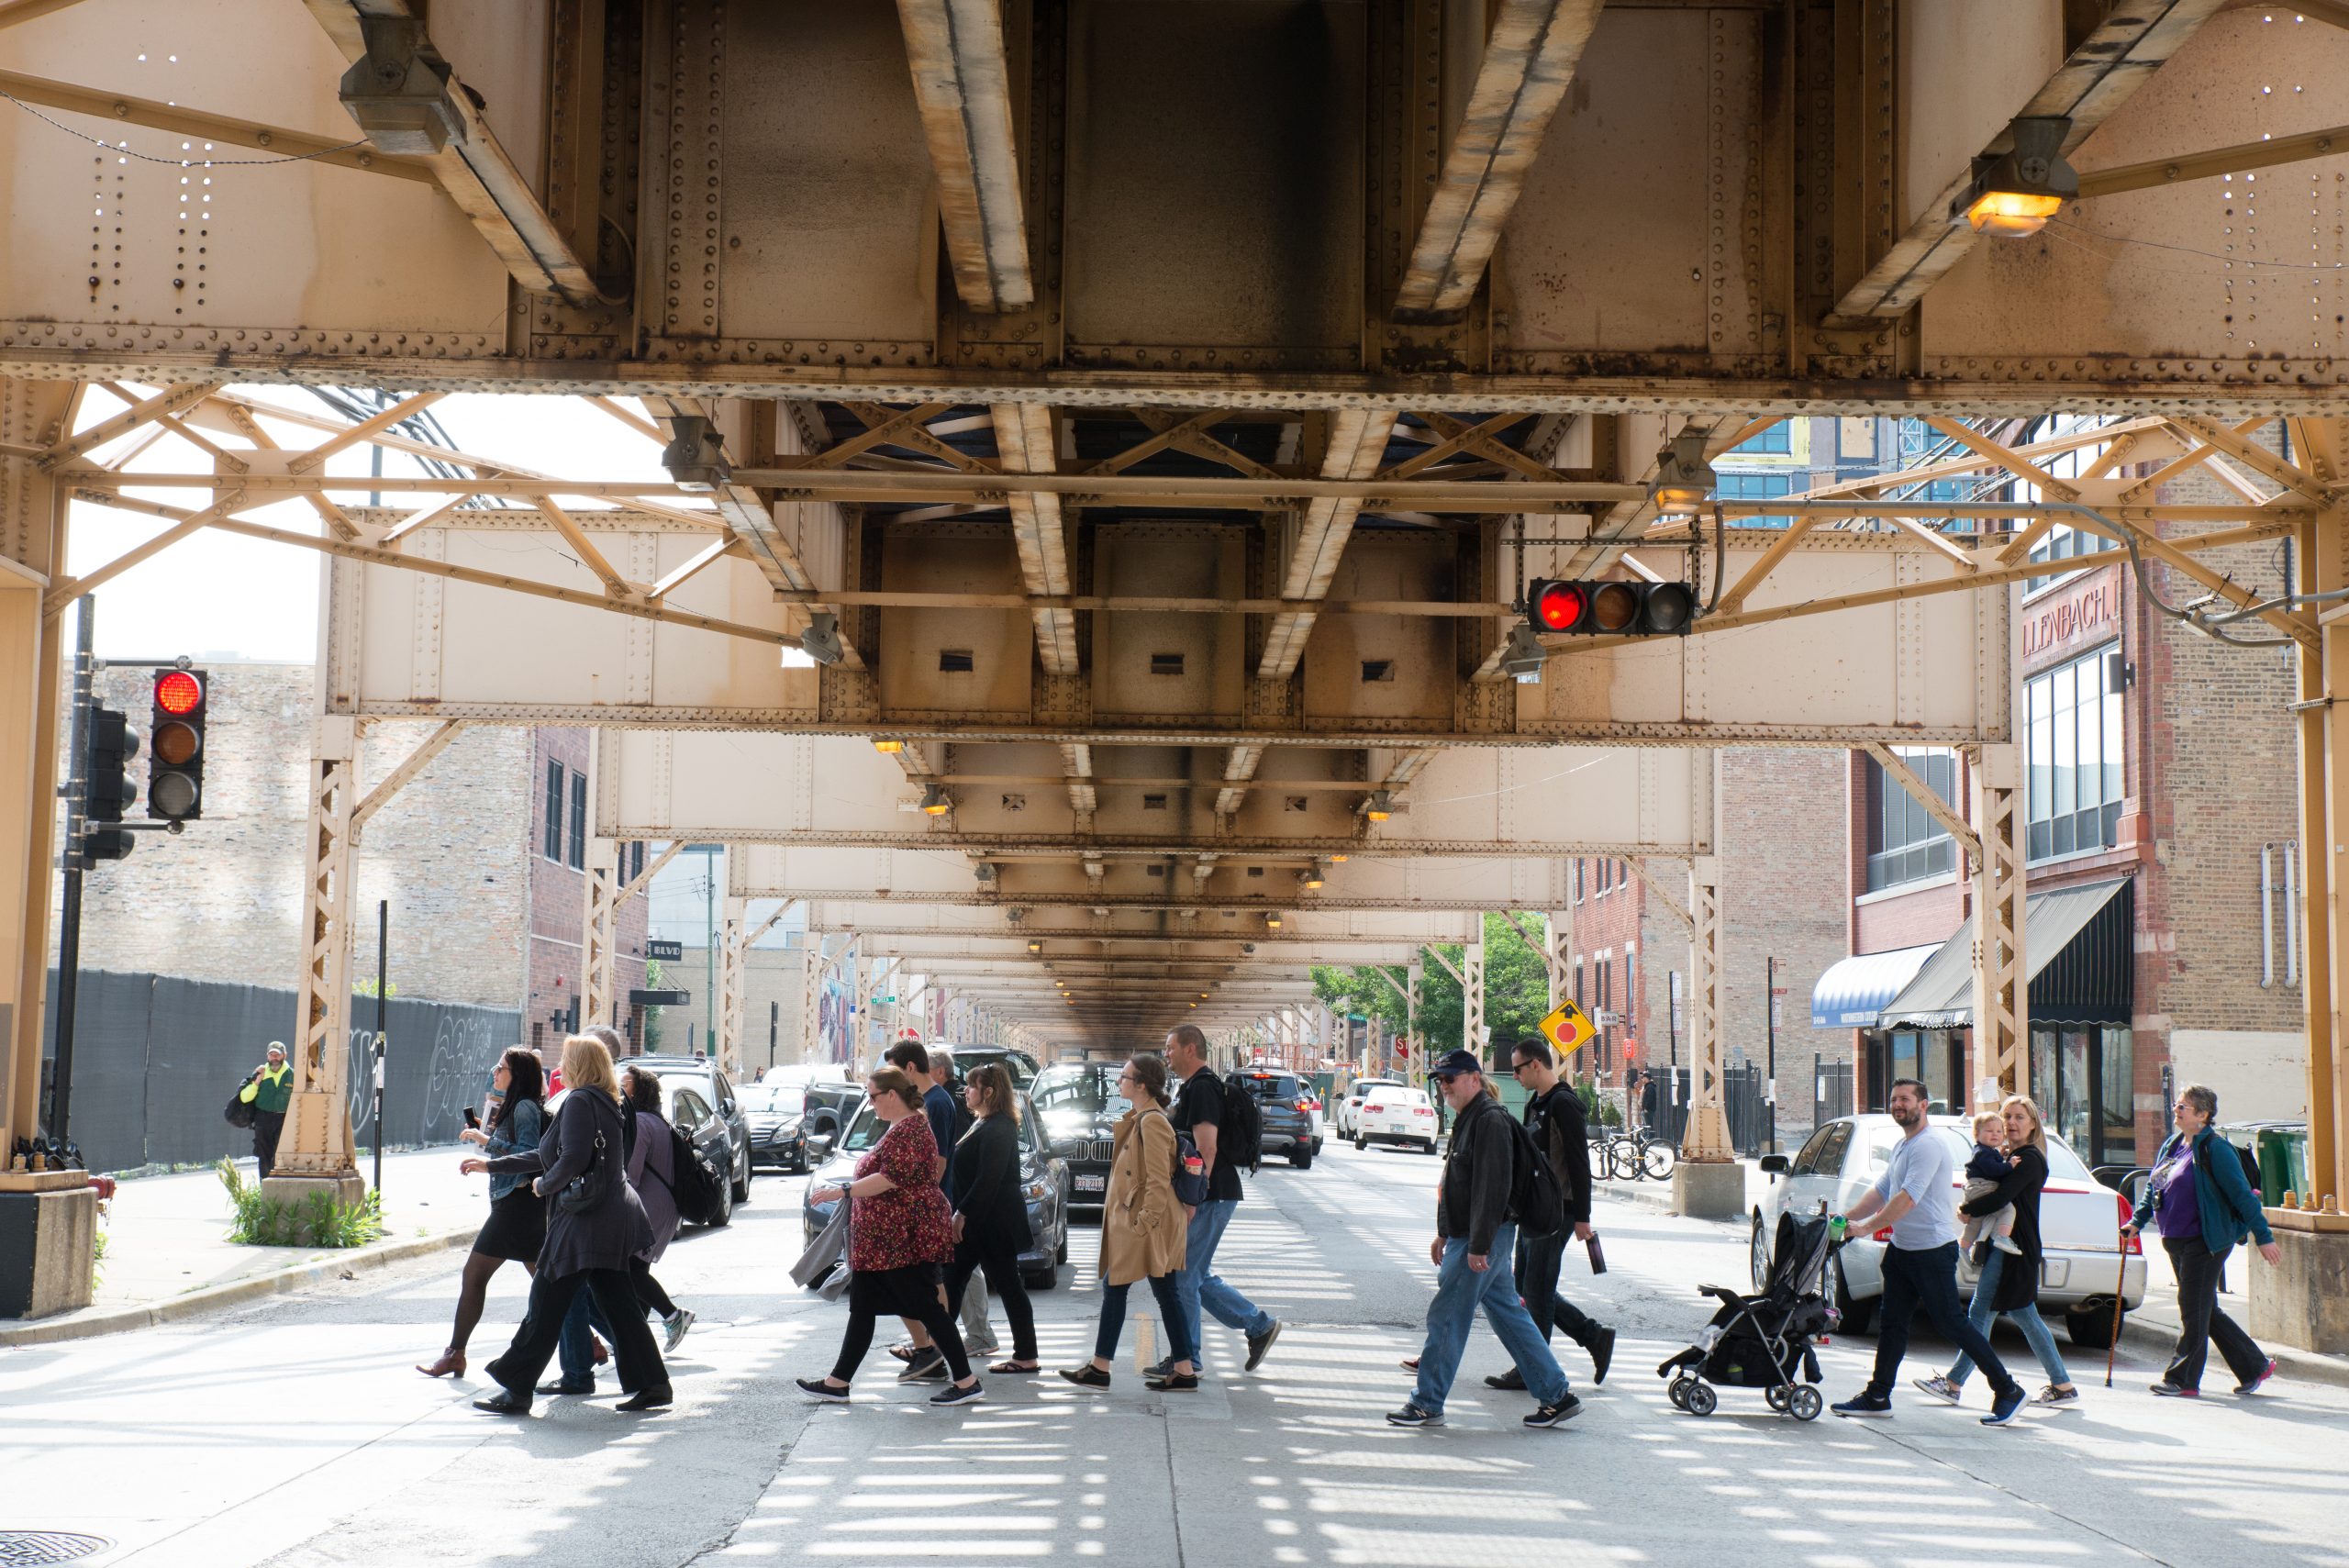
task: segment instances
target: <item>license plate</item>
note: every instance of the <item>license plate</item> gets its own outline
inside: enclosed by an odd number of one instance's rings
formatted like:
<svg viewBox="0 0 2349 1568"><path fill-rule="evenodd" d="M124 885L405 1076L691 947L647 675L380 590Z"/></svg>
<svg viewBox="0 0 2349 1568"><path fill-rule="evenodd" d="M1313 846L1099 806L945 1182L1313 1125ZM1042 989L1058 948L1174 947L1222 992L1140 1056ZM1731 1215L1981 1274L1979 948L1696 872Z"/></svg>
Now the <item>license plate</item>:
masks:
<svg viewBox="0 0 2349 1568"><path fill-rule="evenodd" d="M1087 1175L1079 1174L1074 1179L1074 1190L1081 1192L1103 1192L1106 1188L1106 1176Z"/></svg>

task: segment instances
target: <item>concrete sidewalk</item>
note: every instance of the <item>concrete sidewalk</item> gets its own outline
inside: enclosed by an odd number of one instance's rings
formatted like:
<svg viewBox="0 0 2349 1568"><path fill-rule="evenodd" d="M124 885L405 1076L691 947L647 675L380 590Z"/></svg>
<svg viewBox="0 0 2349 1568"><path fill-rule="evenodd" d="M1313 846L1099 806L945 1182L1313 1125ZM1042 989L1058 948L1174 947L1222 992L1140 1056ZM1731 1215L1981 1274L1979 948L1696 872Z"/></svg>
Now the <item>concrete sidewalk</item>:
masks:
<svg viewBox="0 0 2349 1568"><path fill-rule="evenodd" d="M2147 1293L2143 1303L2123 1318L2122 1342L2139 1352L2166 1356L2182 1329L2176 1303L2176 1281L2167 1254L2155 1238L2144 1249ZM2263 1346L2289 1373L2338 1386L2349 1386L2349 1356L2309 1351L2284 1345L2267 1344ZM1610 1198L1675 1213L1671 1181L1607 1181L1595 1183L1594 1191ZM2238 1287L2221 1294L2220 1308L2248 1328L2250 1315L2247 1296ZM1742 1162L1746 1173L1748 1215L1754 1210L1770 1182L1752 1162ZM2247 1277L2246 1250L2229 1259L2226 1281L2240 1288ZM1737 1219L1709 1221L1742 1234L1749 1221ZM2084 1362L2100 1352L2076 1349L2076 1357ZM2226 1376L2222 1364L2217 1377Z"/></svg>
<svg viewBox="0 0 2349 1568"><path fill-rule="evenodd" d="M487 1211L487 1175L460 1175L457 1165L469 1148L454 1145L384 1155L384 1240L361 1249L239 1246L226 1239L232 1209L216 1169L121 1180L100 1226L106 1242L91 1307L24 1322L0 1322L0 1346L43 1343L118 1331L210 1310L469 1241ZM254 1175L250 1158L237 1162L249 1184ZM371 1159L361 1169L372 1179Z"/></svg>

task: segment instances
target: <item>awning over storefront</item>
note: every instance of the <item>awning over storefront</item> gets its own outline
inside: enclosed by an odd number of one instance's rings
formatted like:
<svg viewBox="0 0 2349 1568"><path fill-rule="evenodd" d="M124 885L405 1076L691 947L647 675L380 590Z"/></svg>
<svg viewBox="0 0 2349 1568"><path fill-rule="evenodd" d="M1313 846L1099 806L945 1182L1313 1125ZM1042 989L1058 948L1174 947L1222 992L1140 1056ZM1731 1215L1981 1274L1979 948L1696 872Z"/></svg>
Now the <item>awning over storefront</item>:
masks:
<svg viewBox="0 0 2349 1568"><path fill-rule="evenodd" d="M2032 893L2027 897L2024 931L2030 1017L2034 1023L2128 1023L2132 1013L2133 951L2129 878ZM1940 948L1882 1012L1872 1027L1889 1029L1957 1029L1972 1027L1976 921L1972 917Z"/></svg>
<svg viewBox="0 0 2349 1568"><path fill-rule="evenodd" d="M1909 985L1920 968L1940 950L1933 943L1920 946L1844 958L1827 968L1814 987L1811 1013L1812 1027L1821 1029L1875 1028L1882 1007Z"/></svg>

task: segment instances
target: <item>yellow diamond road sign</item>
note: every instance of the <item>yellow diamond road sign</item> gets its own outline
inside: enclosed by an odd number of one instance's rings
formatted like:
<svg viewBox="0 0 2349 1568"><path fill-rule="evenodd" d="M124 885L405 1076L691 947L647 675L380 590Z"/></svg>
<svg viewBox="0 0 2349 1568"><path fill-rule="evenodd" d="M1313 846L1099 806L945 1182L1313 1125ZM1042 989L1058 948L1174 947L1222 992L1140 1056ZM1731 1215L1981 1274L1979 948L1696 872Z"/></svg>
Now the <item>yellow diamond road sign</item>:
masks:
<svg viewBox="0 0 2349 1568"><path fill-rule="evenodd" d="M1570 999L1540 1021L1539 1028L1542 1035L1550 1040L1562 1060L1597 1036L1597 1028L1576 1004Z"/></svg>

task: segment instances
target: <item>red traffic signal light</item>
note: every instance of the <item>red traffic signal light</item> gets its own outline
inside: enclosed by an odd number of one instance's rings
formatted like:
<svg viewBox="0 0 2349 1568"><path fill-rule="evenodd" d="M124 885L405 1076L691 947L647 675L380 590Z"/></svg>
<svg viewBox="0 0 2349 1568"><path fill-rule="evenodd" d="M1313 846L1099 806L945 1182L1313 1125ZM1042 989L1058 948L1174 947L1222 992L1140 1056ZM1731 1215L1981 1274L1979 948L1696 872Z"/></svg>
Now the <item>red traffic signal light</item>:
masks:
<svg viewBox="0 0 2349 1568"><path fill-rule="evenodd" d="M153 705L165 713L177 716L192 713L202 704L204 697L203 683L193 673L174 668L159 675L155 683Z"/></svg>
<svg viewBox="0 0 2349 1568"><path fill-rule="evenodd" d="M207 703L206 673L173 665L154 670L151 695L150 761L147 814L150 818L175 822L196 819L201 816Z"/></svg>
<svg viewBox="0 0 2349 1568"><path fill-rule="evenodd" d="M1583 635L1644 636L1686 634L1695 621L1697 606L1693 586L1683 583L1647 583L1627 580L1535 580L1527 586L1528 622L1536 632Z"/></svg>

